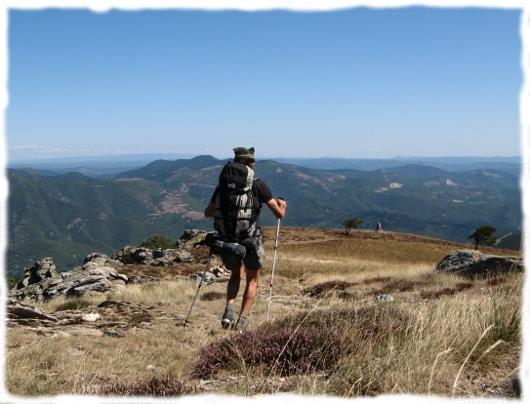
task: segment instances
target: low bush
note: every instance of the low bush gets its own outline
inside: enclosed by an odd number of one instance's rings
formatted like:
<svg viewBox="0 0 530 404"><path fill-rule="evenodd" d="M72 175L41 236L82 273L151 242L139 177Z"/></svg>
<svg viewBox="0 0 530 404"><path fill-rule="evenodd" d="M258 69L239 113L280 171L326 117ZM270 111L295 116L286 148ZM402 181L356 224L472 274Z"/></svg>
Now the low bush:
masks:
<svg viewBox="0 0 530 404"><path fill-rule="evenodd" d="M339 291L343 291L349 287L356 285L355 283L337 280L327 281L328 282L319 283L310 287L304 288L303 293L308 295L311 297L321 298L329 292L333 290Z"/></svg>
<svg viewBox="0 0 530 404"><path fill-rule="evenodd" d="M171 237L167 235L162 234L160 235L155 235L151 236L147 239L140 243L140 247L152 249L159 249L157 248L166 249L170 249L175 247L175 241Z"/></svg>
<svg viewBox="0 0 530 404"><path fill-rule="evenodd" d="M211 291L203 294L200 298L203 301L211 301L223 299L225 296L223 293L215 291Z"/></svg>
<svg viewBox="0 0 530 404"><path fill-rule="evenodd" d="M379 294L385 294L393 292L403 292L414 291L417 286L422 286L426 284L421 281L414 281L406 279L396 279L388 282L380 289L376 292Z"/></svg>
<svg viewBox="0 0 530 404"><path fill-rule="evenodd" d="M491 278L488 278L486 282L488 286L496 286L505 282L506 281L505 278L495 277Z"/></svg>
<svg viewBox="0 0 530 404"><path fill-rule="evenodd" d="M105 386L101 389L101 394L106 395L146 396L178 396L190 394L197 391L194 387L186 385L179 380L168 376L154 376L149 379L144 381L139 381L130 383L126 382L116 383Z"/></svg>
<svg viewBox="0 0 530 404"><path fill-rule="evenodd" d="M366 279L361 282L364 284L368 284L382 282L387 282L395 279L391 277L385 277L377 276L375 277Z"/></svg>
<svg viewBox="0 0 530 404"><path fill-rule="evenodd" d="M204 378L212 376L220 370L229 368L236 369L243 367L262 365L272 373L285 376L331 370L340 358L342 349L339 338L332 332L326 329L306 328L302 327L296 330L288 328L250 332L216 341L202 348L198 355L200 359L195 363L192 373L193 378Z"/></svg>
<svg viewBox="0 0 530 404"><path fill-rule="evenodd" d="M65 302L60 304L56 307L55 311L76 310L78 310L91 306L91 302L82 298L77 298L73 297L75 298L68 298Z"/></svg>

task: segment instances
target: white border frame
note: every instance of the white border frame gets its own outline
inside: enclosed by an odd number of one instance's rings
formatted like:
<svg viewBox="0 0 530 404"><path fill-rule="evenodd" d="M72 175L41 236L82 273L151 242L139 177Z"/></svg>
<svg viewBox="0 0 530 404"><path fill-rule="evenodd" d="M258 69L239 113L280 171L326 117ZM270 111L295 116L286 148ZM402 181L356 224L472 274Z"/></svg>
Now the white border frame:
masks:
<svg viewBox="0 0 530 404"><path fill-rule="evenodd" d="M6 135L6 111L8 103L8 9L39 9L48 8L89 9L96 12L106 12L112 9L118 9L124 11L150 9L188 9L262 11L278 9L294 11L325 11L357 7L367 7L378 8L415 6L438 7L473 7L522 10L520 28L522 48L521 57L521 66L523 73L523 83L520 93L520 138L523 160L521 181L522 195L523 231L525 235L530 234L530 223L525 218L530 212L530 197L529 193L530 177L530 0L419 0L415 1L397 0L330 0L325 2L316 0L183 0L20 0L7 0L0 7L0 107L2 111L0 118L0 126L3 140L0 144L0 165L5 168L7 160ZM261 403L290 401L319 403L330 402L336 403L350 401L346 399L330 397L315 397L288 395L262 396L251 398L211 395L203 395L172 399L154 398L116 398L76 395L65 395L34 398L24 398L8 394L5 383L5 307L7 292L4 282L0 282L0 296L2 300L2 321L0 325L0 401L12 403L86 403L90 402L113 403L177 402L204 403ZM1 262L1 269L5 275L7 235L7 212L8 182L5 169L0 179L0 248L4 258ZM523 401L529 394L525 394L530 372L527 342L530 326L528 321L529 307L528 299L523 299L523 311L522 330L523 340L521 366L519 374L523 385ZM456 400L433 397L405 395L407 396L379 396L375 399L357 398L354 402L385 402L389 399L393 402L444 402ZM461 403L492 402L510 402L502 399L471 399L457 399ZM523 297L530 296L530 288L525 276ZM530 241L529 237L524 237L524 251L529 251ZM525 253L525 266L530 269L529 260Z"/></svg>

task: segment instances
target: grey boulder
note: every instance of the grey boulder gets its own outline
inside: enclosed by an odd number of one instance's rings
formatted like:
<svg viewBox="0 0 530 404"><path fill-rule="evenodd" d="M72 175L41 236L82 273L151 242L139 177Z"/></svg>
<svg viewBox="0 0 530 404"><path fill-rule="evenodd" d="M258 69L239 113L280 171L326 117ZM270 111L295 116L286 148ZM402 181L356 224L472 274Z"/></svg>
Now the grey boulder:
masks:
<svg viewBox="0 0 530 404"><path fill-rule="evenodd" d="M501 256L485 254L475 250L458 250L448 255L436 266L435 271L440 272L452 273L460 276L473 278L474 277L482 277L495 276L500 273L515 272L521 272L524 270L522 258L513 256Z"/></svg>

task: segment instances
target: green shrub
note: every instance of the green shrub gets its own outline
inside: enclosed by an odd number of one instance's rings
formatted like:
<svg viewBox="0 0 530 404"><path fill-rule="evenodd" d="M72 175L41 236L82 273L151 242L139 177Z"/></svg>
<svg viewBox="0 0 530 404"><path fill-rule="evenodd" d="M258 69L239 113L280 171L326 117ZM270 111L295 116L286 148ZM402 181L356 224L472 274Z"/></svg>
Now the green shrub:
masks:
<svg viewBox="0 0 530 404"><path fill-rule="evenodd" d="M170 236L166 235L153 235L141 243L140 246L141 247L152 249L159 249L157 248L166 249L170 249L175 246L175 242Z"/></svg>
<svg viewBox="0 0 530 404"><path fill-rule="evenodd" d="M11 275L10 274L7 278L7 285L9 289L11 289L17 285L20 281L20 280L17 276Z"/></svg>

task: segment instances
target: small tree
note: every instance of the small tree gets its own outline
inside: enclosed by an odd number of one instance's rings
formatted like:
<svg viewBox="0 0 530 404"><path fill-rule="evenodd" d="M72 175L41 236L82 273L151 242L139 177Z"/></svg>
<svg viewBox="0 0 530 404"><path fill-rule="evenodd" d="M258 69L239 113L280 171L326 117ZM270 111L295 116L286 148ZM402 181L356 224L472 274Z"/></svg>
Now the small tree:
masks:
<svg viewBox="0 0 530 404"><path fill-rule="evenodd" d="M153 235L148 238L141 243L140 246L145 248L154 249L160 248L163 249L170 249L175 246L175 242L170 236L166 235Z"/></svg>
<svg viewBox="0 0 530 404"><path fill-rule="evenodd" d="M497 239L493 235L496 230L493 226L486 225L476 228L474 232L468 236L468 239L472 239L475 244L475 250L479 250L478 249L479 244L488 245L493 245Z"/></svg>
<svg viewBox="0 0 530 404"><path fill-rule="evenodd" d="M14 275L8 275L7 278L7 285L9 289L11 289L15 287L21 280L18 276Z"/></svg>
<svg viewBox="0 0 530 404"><path fill-rule="evenodd" d="M362 219L358 217L353 217L346 220L342 223L345 228L346 234L349 234L351 230L357 228L363 223L363 219Z"/></svg>

